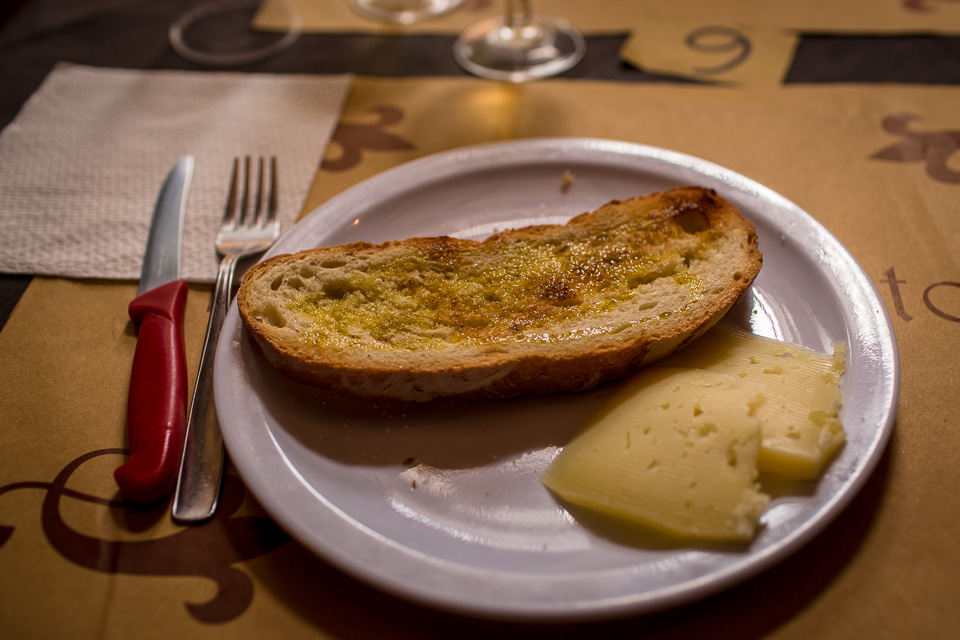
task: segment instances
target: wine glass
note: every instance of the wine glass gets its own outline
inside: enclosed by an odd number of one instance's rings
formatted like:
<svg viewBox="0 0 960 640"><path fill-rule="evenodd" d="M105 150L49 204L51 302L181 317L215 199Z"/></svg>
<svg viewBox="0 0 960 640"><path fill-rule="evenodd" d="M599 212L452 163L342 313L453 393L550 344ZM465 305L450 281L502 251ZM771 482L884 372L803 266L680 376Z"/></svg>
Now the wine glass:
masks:
<svg viewBox="0 0 960 640"><path fill-rule="evenodd" d="M454 56L458 63L469 72L483 77L520 83L528 80L552 76L571 68L583 58L586 48L582 35L572 24L562 18L533 14L529 0L505 0L505 9L503 15L474 24L463 31L454 45Z"/></svg>
<svg viewBox="0 0 960 640"><path fill-rule="evenodd" d="M463 4L465 0L349 0L350 7L357 13L364 17L383 22L399 24L411 24L451 12Z"/></svg>

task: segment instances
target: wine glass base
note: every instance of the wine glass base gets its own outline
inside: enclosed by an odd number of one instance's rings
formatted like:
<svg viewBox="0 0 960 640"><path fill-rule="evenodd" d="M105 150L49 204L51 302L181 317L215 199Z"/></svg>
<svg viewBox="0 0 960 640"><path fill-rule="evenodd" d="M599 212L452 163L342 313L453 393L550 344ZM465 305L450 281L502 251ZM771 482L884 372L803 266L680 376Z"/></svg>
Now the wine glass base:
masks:
<svg viewBox="0 0 960 640"><path fill-rule="evenodd" d="M226 67L255 63L281 53L291 47L299 38L301 31L299 15L284 2L278 4L287 13L288 25L286 32L278 34L255 34L249 29L250 18L259 7L259 3L252 0L214 0L194 6L169 27L168 35L171 46L182 57L192 62L209 66ZM189 40L187 32L194 29L207 32L207 39L219 45L215 51L201 48Z"/></svg>
<svg viewBox="0 0 960 640"><path fill-rule="evenodd" d="M366 18L381 22L407 25L426 20L452 12L463 4L466 0L349 0L349 5L354 12Z"/></svg>
<svg viewBox="0 0 960 640"><path fill-rule="evenodd" d="M520 29L507 27L503 17L492 18L473 25L462 32L454 47L454 56L459 65L470 73L483 77L517 83L557 75L575 66L584 56L586 49L585 41L577 28L564 19L548 16L536 15L531 25Z"/></svg>

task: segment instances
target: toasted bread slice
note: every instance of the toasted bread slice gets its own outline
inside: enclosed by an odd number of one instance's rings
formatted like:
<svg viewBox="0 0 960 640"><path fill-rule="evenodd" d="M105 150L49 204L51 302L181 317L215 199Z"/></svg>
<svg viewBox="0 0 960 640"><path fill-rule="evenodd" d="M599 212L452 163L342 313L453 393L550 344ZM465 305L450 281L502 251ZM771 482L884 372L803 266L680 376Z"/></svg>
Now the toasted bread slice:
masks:
<svg viewBox="0 0 960 640"><path fill-rule="evenodd" d="M762 262L754 226L714 191L691 186L607 204L561 225L535 226L501 232L481 242L444 237L417 238L380 244L355 243L275 256L252 267L244 278L237 298L245 329L271 364L295 381L359 396L421 401L443 396L494 397L584 390L666 356L706 330L726 313L759 272Z"/></svg>

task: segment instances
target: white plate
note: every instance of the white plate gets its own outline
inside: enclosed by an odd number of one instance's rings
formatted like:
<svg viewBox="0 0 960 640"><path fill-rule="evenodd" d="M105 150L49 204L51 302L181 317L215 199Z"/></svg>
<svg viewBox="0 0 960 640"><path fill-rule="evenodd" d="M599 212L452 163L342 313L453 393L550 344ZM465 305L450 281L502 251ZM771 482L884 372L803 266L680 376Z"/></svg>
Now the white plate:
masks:
<svg viewBox="0 0 960 640"><path fill-rule="evenodd" d="M849 503L879 460L892 429L898 393L899 367L892 328L876 289L851 254L814 219L783 197L744 177L700 159L641 145L594 139L540 139L483 145L434 155L381 174L332 199L289 231L269 254L358 240L380 241L438 234L481 237L492 231L546 220L559 222L610 200L689 183L715 188L757 226L765 264L748 297L729 314L733 321L758 333L829 352L835 340L849 343L848 370L842 379L843 419L849 440L820 480L799 493L777 497L763 518L763 530L748 548L674 547L641 536L625 536L599 523L574 520L539 483L538 475L613 388L609 386L583 394L489 402L445 401L399 408L338 398L289 383L264 363L243 334L235 304L228 316L215 361L215 397L219 420L231 459L254 495L279 524L315 553L355 576L403 597L453 611L512 619L586 619L650 611L705 596L743 580L781 560L815 536ZM573 184L563 189L563 172L572 172Z"/></svg>

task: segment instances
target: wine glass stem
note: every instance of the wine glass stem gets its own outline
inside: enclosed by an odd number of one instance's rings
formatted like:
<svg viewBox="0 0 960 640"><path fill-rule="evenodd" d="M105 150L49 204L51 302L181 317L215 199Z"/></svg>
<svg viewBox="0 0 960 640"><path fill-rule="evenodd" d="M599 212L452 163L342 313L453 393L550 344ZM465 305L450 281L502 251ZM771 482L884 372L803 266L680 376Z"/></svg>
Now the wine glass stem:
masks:
<svg viewBox="0 0 960 640"><path fill-rule="evenodd" d="M530 26L532 23L532 13L529 0L505 0L505 26L512 31L518 31Z"/></svg>

